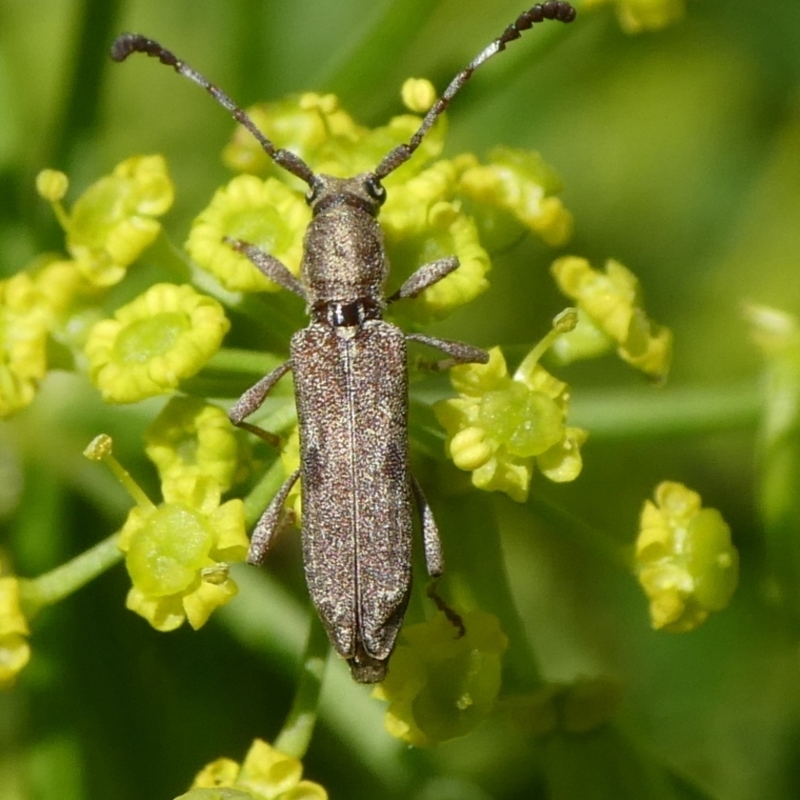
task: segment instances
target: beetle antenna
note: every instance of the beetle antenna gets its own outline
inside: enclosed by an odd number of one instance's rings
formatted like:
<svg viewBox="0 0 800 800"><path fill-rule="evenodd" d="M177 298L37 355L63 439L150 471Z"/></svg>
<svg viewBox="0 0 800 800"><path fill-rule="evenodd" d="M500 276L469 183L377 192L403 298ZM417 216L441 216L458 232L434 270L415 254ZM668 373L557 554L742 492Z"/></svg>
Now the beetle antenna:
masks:
<svg viewBox="0 0 800 800"><path fill-rule="evenodd" d="M416 150L427 133L441 114L445 111L452 99L482 64L496 54L504 50L508 43L521 37L523 31L531 28L533 24L546 20L554 20L568 23L575 19L577 12L573 6L561 0L550 0L542 4L537 4L521 14L503 33L486 47L463 69L454 77L442 95L429 110L417 131L408 142L397 146L385 156L373 173L380 181L408 160Z"/></svg>
<svg viewBox="0 0 800 800"><path fill-rule="evenodd" d="M152 57L158 58L161 63L171 66L181 75L193 81L202 87L221 105L229 111L235 120L249 131L258 141L266 154L276 163L305 182L312 188L317 176L308 165L297 155L288 150L276 147L273 142L264 135L250 118L226 93L210 82L202 75L157 42L138 34L123 33L114 42L111 48L111 58L119 62L123 61L134 52L140 52Z"/></svg>

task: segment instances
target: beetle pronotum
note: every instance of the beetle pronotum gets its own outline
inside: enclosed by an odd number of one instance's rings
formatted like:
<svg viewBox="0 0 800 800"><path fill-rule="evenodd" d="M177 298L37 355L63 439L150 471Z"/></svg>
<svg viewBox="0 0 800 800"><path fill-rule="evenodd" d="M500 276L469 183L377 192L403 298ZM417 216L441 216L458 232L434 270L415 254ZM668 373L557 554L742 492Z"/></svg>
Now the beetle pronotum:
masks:
<svg viewBox="0 0 800 800"><path fill-rule="evenodd" d="M269 158L308 184L312 218L306 233L299 281L278 259L241 240L228 242L271 280L305 300L311 324L292 335L289 360L256 383L234 405L228 414L234 424L253 430L246 422L282 376L293 371L300 436L300 468L285 481L255 527L248 556L249 563L261 564L277 531L288 492L300 477L303 502L302 545L308 589L335 650L349 662L355 680L370 683L382 680L405 612L411 585L412 502L416 503L421 522L427 572L435 577L444 570L441 544L431 509L409 469L407 426L408 387L406 341L417 341L447 354L437 367L489 360L486 352L468 344L404 332L382 319L387 303L416 296L460 266L457 257L443 258L420 267L390 298L383 295L389 268L377 215L386 195L381 181L411 157L433 124L477 68L538 21L572 22L577 12L568 3L550 1L525 11L455 76L409 141L392 149L371 172L344 179L316 173L297 155L274 145L230 97L158 43L138 34L123 33L113 44L111 57L120 62L136 51L153 56L206 89L242 125L255 136Z"/></svg>

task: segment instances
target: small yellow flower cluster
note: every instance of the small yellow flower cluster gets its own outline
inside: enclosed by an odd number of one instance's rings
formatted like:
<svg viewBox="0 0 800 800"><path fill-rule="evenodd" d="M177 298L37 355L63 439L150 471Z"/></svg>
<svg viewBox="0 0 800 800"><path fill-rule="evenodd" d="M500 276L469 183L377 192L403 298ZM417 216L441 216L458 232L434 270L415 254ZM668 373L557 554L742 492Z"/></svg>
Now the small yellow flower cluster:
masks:
<svg viewBox="0 0 800 800"><path fill-rule="evenodd" d="M118 545L125 554L126 566L133 585L127 597L127 607L148 620L152 626L161 631L173 630L186 621L196 629L205 623L215 608L228 602L237 592L237 586L229 574L229 563L244 560L249 544L245 530L244 503L238 498L221 504L221 496L232 484L238 463L238 450L234 433L222 409L195 398L175 397L165 407L146 432L146 452L158 468L162 483L163 503L154 505L111 455L111 443L109 437L98 437L85 452L89 457L106 462L138 504L130 512L120 533Z"/></svg>
<svg viewBox="0 0 800 800"><path fill-rule="evenodd" d="M106 402L129 403L174 390L182 380L195 374L219 348L230 325L221 305L212 298L198 293L190 285L156 284L130 303L118 309L113 318L99 322L90 331L85 350L89 363L91 378Z"/></svg>
<svg viewBox="0 0 800 800"><path fill-rule="evenodd" d="M730 529L717 509L701 508L701 496L679 483L663 482L655 490L655 503L646 500L641 514L640 529L636 544L636 566L638 580L650 602L650 615L653 628L674 632L694 630L713 612L726 608L738 581L738 552L731 542Z"/></svg>
<svg viewBox="0 0 800 800"><path fill-rule="evenodd" d="M472 473L473 485L489 491L502 491L522 503L527 497L534 464L550 481L565 482L573 480L579 475L582 466L580 447L588 436L584 430L566 425L569 400L569 387L549 374L537 361L543 348L536 347L523 361L512 377L508 375L506 362L499 348L491 349L489 363L461 365L451 370L451 382L461 397L441 401L434 406L436 416L447 432L447 448L456 466Z"/></svg>
<svg viewBox="0 0 800 800"><path fill-rule="evenodd" d="M404 627L401 634L403 641L394 652L387 678L373 691L373 695L389 703L385 722L387 730L393 735L416 746L425 746L467 734L488 717L493 708L501 686L501 659L509 644L496 616L475 609L462 615L464 630L463 636L444 613L440 612L427 622Z"/></svg>
<svg viewBox="0 0 800 800"><path fill-rule="evenodd" d="M256 800L327 800L328 794L321 785L307 780L302 780L302 763L298 759L277 750L263 740L255 739L241 765L229 758L220 758L207 765L195 778L190 790L175 800L218 800L223 797Z"/></svg>
<svg viewBox="0 0 800 800"><path fill-rule="evenodd" d="M621 27L628 33L637 33L648 30L657 30L679 21L685 15L685 0L583 0L583 8L587 9L610 4L614 6Z"/></svg>
<svg viewBox="0 0 800 800"><path fill-rule="evenodd" d="M634 274L616 260L608 259L603 272L593 269L585 258L568 256L556 260L550 268L561 291L578 303L579 321L575 329L562 335L553 345L553 351L562 363L603 354L616 345L618 356L656 381L665 379L669 369L672 351L672 334L670 330L649 320L642 306L639 283Z"/></svg>
<svg viewBox="0 0 800 800"><path fill-rule="evenodd" d="M394 280L400 282L422 264L453 254L462 262L459 269L422 293L414 304L405 304L398 313L418 323L442 317L486 290L490 259L481 240L486 218L504 214L520 230L527 228L554 246L564 243L571 232L571 217L554 194L560 187L559 180L537 155L508 149L495 151L484 166L469 153L451 160L432 161L441 153L446 125L442 118L427 135L414 158L387 177L388 200L380 213ZM236 291L269 291L277 288L254 268L245 257L224 244L225 236L252 242L281 260L293 273L299 269L302 239L309 213L298 191L298 179L275 167L247 131L238 130L223 156L230 167L249 174L239 176L221 189L195 222L185 246L195 262L213 274L225 288ZM317 172L339 176L356 175L372 169L389 150L412 137L422 120L411 113L394 118L385 126L370 130L357 125L332 96L309 93L248 109L253 120L277 146L294 150ZM434 89L428 81L409 80L401 91L406 106L419 113L436 98Z"/></svg>
<svg viewBox="0 0 800 800"><path fill-rule="evenodd" d="M20 588L18 579L10 576L4 577L0 576L0 689L9 688L30 659L30 648L26 638L30 633L27 621L21 610L20 601Z"/></svg>

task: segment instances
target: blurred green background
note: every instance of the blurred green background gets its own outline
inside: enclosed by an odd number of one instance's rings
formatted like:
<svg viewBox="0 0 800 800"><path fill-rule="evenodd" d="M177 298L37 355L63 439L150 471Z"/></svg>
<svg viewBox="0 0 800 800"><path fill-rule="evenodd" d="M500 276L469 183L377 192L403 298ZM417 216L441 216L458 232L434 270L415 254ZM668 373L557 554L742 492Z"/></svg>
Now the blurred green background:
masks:
<svg viewBox="0 0 800 800"><path fill-rule="evenodd" d="M759 387L764 367L741 316L744 300L800 313L800 3L703 0L690 3L685 20L660 32L626 36L609 9L585 12L572 27L543 26L484 69L451 107L448 152L484 152L497 143L539 150L564 179L563 202L575 215L575 235L564 252L626 263L642 280L649 314L675 332L675 360L668 387L655 389L614 358L559 370L573 388L575 422L590 429L584 472L574 484L537 488L524 507L497 496L482 507L500 531L515 602L543 674L554 681L606 674L624 685L623 717L641 747L670 770L722 800L776 800L800 797L800 662L798 645L799 499L777 527L759 513L769 452L759 451ZM64 248L50 209L34 195L34 176L43 167L65 169L78 191L132 153L164 153L179 191L165 226L179 245L191 220L229 175L219 159L232 122L203 92L149 59L114 65L105 54L115 34L135 30L160 40L244 104L301 90L334 91L359 122L374 126L400 110L399 87L407 76L430 77L439 88L520 11L519 0L394 0L223 0L112 1L0 1L0 267L5 276L25 266L36 253ZM15 690L0 694L0 798L152 800L180 795L201 765L223 754L239 759L254 736L273 738L288 708L307 620L297 546L289 541L274 559L286 596L243 571L241 597L200 632L157 633L122 607L128 580L120 566L36 620L33 658ZM55 375L32 407L3 425L0 449L0 545L20 575L38 575L107 536L123 521L129 503L100 467L81 459L82 448L100 430L114 434L118 457L146 484L141 438L149 408L107 408L79 378ZM382 731L382 706L332 664L320 724L305 762L306 775L326 786L334 798L419 798L425 800L546 797L537 745L492 721L470 736L425 752L405 749ZM640 505L662 479L682 480L727 518L742 558L742 581L732 605L696 632L680 636L653 633L636 583L542 520L542 507L559 506L622 543L633 542ZM494 260L491 291L437 327L437 333L518 352L541 336L564 304L547 273L555 253L531 237ZM450 560L460 560L457 516L443 498L440 524ZM797 447L793 445L781 470L788 492L800 494Z"/></svg>

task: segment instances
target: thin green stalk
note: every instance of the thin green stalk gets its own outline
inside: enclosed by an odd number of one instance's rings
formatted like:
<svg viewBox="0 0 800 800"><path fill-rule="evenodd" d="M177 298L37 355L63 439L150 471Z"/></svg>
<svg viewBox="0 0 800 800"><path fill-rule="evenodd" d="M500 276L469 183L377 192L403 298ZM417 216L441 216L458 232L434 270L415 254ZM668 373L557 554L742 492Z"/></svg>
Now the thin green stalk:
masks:
<svg viewBox="0 0 800 800"><path fill-rule="evenodd" d="M755 430L762 415L761 395L754 381L723 387L698 387L654 389L643 388L629 390L585 391L573 388L569 422L589 430L592 440L650 439L680 435L694 435L720 431Z"/></svg>
<svg viewBox="0 0 800 800"><path fill-rule="evenodd" d="M20 594L26 617L31 618L43 608L56 603L69 596L123 559L123 555L118 546L119 532L113 534L85 552L39 577L20 581Z"/></svg>
<svg viewBox="0 0 800 800"><path fill-rule="evenodd" d="M321 688L330 648L326 633L317 616L312 614L310 618L309 630L298 683L292 707L283 726L274 743L276 749L302 760L309 745L317 718Z"/></svg>

